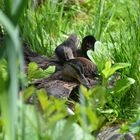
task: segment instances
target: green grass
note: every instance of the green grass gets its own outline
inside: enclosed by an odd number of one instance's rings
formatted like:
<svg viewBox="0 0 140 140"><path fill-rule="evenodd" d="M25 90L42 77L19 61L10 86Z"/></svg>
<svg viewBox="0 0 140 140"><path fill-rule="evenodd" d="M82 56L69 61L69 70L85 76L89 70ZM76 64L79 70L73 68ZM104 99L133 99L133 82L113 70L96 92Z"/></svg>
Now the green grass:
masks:
<svg viewBox="0 0 140 140"><path fill-rule="evenodd" d="M139 133L139 113L140 104L139 103L140 97L139 93L140 89L140 31L140 11L139 13L140 6L139 1L125 0L120 1L108 0L97 0L99 1L88 0L84 3L68 4L65 1L57 2L49 0L41 5L33 6L30 0L27 7L25 0L8 1L0 1L0 24L4 29L4 33L6 38L4 42L3 48L0 53L0 81L2 81L0 85L0 139L7 140L27 140L31 139L36 140L51 140L64 139L79 140L79 135L81 135L81 139L94 139L94 137L91 133L95 132L101 128L103 124L108 122L110 124L117 122L120 124L123 122L129 122L125 129L129 130L135 133ZM19 90L19 87L24 87L25 81L23 74L23 58L21 50L21 40L27 42L32 50L38 53L49 57L53 55L55 47L61 43L65 38L64 31L68 34L73 33L77 34L82 39L85 35L92 34L102 43L103 51L101 48L101 57L91 52L93 55L92 60L97 62L104 80L103 84L88 91L83 86L80 89L81 104L76 102L75 112L75 116L68 116L66 109L67 108L65 99L60 99L60 100L52 98L48 99L44 90L38 90L33 87L26 88L24 97L22 96L23 91ZM48 76L48 70L42 71L36 71L36 64L32 65L31 63L30 68L30 73L28 76L28 83L33 77ZM121 79L116 86L111 90L106 87L108 79L112 74L117 72L121 77ZM22 102L32 94L37 98L36 104L33 107ZM43 113L38 112L38 103L39 101L42 108ZM114 64L112 66L108 58L112 60ZM123 65L118 64L116 63L123 63ZM21 2L19 6L17 2ZM129 68L127 64L130 64Z"/></svg>

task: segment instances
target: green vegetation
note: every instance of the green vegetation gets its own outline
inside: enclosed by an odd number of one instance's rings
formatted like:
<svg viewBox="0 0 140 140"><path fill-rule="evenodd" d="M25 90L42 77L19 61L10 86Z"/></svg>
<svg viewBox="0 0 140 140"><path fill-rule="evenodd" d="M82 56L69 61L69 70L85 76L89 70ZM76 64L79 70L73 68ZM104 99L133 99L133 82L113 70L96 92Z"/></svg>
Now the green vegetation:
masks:
<svg viewBox="0 0 140 140"><path fill-rule="evenodd" d="M85 0L85 2L81 3L77 1L74 4L68 3L64 0L60 1L54 0L48 0L39 5L27 0L0 0L0 38L2 33L5 35L4 43L0 43L0 127L0 139L5 140L60 140L87 140L94 139L96 132L100 130L100 128L106 124L110 125L115 124L122 124L122 132L130 131L135 134L140 138L140 93L140 33L140 5L139 0L116 0ZM26 42L30 45L30 49L38 53L49 57L53 55L55 47L63 41L66 35L66 34L75 33L81 38L89 34L93 35L101 42L96 44L96 52L88 51L88 55L92 61L96 64L103 79L103 82L98 86L89 90L82 86L79 89L80 103L63 99L56 99L53 97L48 98L44 90L38 90L30 85L30 81L35 78L47 77L54 72L54 67L51 67L45 70L37 69L37 65L33 63L29 64L28 74L27 78L23 72L23 55L21 49L22 40ZM68 102L74 102L75 106L75 115L69 115L67 111L67 106ZM116 85L110 88L107 86L114 74L119 75L121 78L117 81ZM35 105L30 105L25 103L32 94L36 99ZM30 87L26 88L25 89L25 85Z"/></svg>

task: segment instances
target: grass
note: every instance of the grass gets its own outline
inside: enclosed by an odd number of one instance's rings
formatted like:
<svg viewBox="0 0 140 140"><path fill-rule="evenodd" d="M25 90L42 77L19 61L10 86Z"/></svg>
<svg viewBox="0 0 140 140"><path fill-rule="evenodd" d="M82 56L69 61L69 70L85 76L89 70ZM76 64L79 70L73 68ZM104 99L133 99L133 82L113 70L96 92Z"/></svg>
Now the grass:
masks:
<svg viewBox="0 0 140 140"><path fill-rule="evenodd" d="M0 80L3 81L0 86L0 139L7 140L26 140L30 139L37 140L50 139L54 140L67 138L72 139L94 139L94 135L90 134L100 129L105 122L112 124L117 121L120 125L123 122L129 122L125 129L129 130L135 133L139 134L139 108L140 106L139 101L140 97L139 93L140 89L140 74L139 70L140 66L140 32L139 1L125 0L115 2L112 0L107 1L103 0L94 1L88 0L84 3L68 4L65 1L57 2L49 0L40 5L33 5L31 1L26 6L26 0L15 1L18 5L12 5L9 0L0 2L0 24L4 29L4 33L6 37L4 47L0 54ZM48 99L44 90L38 90L33 87L26 88L25 97L30 96L33 92L37 97L43 110L43 114L35 110L39 107L36 105L32 106L24 104L21 94L24 92L21 89L19 92L19 87L24 87L24 79L22 74L23 60L21 49L21 40L29 43L31 49L36 52L50 57L53 55L55 47L65 39L65 34L62 32L71 33L76 33L81 38L88 34L92 34L101 42L103 47L107 50L107 59L102 50L101 52L105 57L100 57L95 55L92 59L98 60L103 66L100 71L103 77L108 74L110 70L114 69L116 65L120 67L119 63L123 63L123 68L116 71L121 75L121 79L117 87L114 87L112 91L105 86L109 76L107 76L102 85L88 91L82 86L80 92L81 100L81 104L76 103L75 116L68 116L66 110L67 108L65 99ZM32 73L28 77L31 81L31 77L41 76L47 73L47 71L42 71L42 75L32 72L33 68L31 67L30 69ZM114 63L111 67L108 57L110 57ZM125 63L128 63L132 65L126 68L124 63ZM81 134L81 138L77 137Z"/></svg>

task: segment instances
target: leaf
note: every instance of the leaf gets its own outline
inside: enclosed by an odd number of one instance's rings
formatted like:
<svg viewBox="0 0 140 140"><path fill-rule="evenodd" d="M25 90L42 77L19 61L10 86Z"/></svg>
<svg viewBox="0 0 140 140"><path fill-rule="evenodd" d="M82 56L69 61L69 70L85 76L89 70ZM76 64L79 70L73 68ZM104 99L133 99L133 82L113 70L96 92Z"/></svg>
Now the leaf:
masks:
<svg viewBox="0 0 140 140"><path fill-rule="evenodd" d="M30 75L34 74L32 73L38 69L38 65L34 62L30 62L32 63L29 63L28 68L28 74Z"/></svg>
<svg viewBox="0 0 140 140"><path fill-rule="evenodd" d="M84 128L81 128L78 124L69 122L70 121L62 120L60 122L59 120L56 124L55 123L52 127L48 132L48 137L52 140L94 140L94 137L89 134L85 131L84 132Z"/></svg>
<svg viewBox="0 0 140 140"><path fill-rule="evenodd" d="M29 82L34 79L44 78L45 77L49 77L53 72L54 74L55 68L55 66L50 66L45 70L40 69L42 68L38 68L38 66L35 62L31 62L28 66L28 80Z"/></svg>
<svg viewBox="0 0 140 140"><path fill-rule="evenodd" d="M112 68L111 70L111 60L110 59L105 63L105 67L103 71L102 69L102 73L103 75L106 79L110 76L115 72Z"/></svg>
<svg viewBox="0 0 140 140"><path fill-rule="evenodd" d="M135 122L131 123L128 127L131 132L135 134L139 132L140 132L140 115Z"/></svg>
<svg viewBox="0 0 140 140"><path fill-rule="evenodd" d="M103 106L106 101L105 99L106 89L106 88L102 86L98 86L96 87L90 90L92 91L89 92L92 92L92 98L94 99L95 103L96 106L100 105Z"/></svg>
<svg viewBox="0 0 140 140"><path fill-rule="evenodd" d="M22 128L22 127L25 129L21 129L17 130L20 132L18 132L20 136L21 137L25 139L23 140L38 140L38 136L41 135L40 129L42 129L43 130L45 126L44 123L45 125L45 123L41 115L35 108L34 106L30 105L24 105L24 113L21 113L21 115L24 115L19 117L23 119L22 121L24 121L24 124L23 122L21 127L18 128ZM24 132L22 131L25 130Z"/></svg>
<svg viewBox="0 0 140 140"><path fill-rule="evenodd" d="M21 16L21 15L23 12L25 7L27 6L28 0L7 0L5 1L4 2L4 10L7 16L8 15L10 18L11 16L12 22L15 24L13 25L17 25L18 21L18 20Z"/></svg>
<svg viewBox="0 0 140 140"><path fill-rule="evenodd" d="M14 27L13 23L12 23L8 17L0 10L0 23L1 23L8 33L8 35L9 35L11 40L13 44L13 46L10 45L10 49L12 47L15 47L16 51L19 49L20 44L19 37L19 33L18 28Z"/></svg>
<svg viewBox="0 0 140 140"><path fill-rule="evenodd" d="M96 53L91 50L88 50L87 53L88 56L93 63L96 63L95 58L94 60L95 54Z"/></svg>
<svg viewBox="0 0 140 140"><path fill-rule="evenodd" d="M102 43L98 41L96 41L95 46L95 50L94 51L90 50L88 50L87 54L91 61L96 64L97 67L100 72L102 71L105 66L105 62L109 59L109 52L106 46L102 45Z"/></svg>
<svg viewBox="0 0 140 140"><path fill-rule="evenodd" d="M113 90L115 93L121 92L127 89L133 84L135 83L135 80L131 78L128 78L128 77L124 79L117 80L116 84Z"/></svg>
<svg viewBox="0 0 140 140"><path fill-rule="evenodd" d="M116 70L115 71L119 69L125 68L131 66L131 64L129 63L115 63L112 67L112 69Z"/></svg>
<svg viewBox="0 0 140 140"><path fill-rule="evenodd" d="M95 44L94 50L96 54L101 55L103 53L103 49L104 47L100 41L96 41Z"/></svg>
<svg viewBox="0 0 140 140"><path fill-rule="evenodd" d="M103 61L107 61L103 59L105 58L101 56L103 55L99 55L92 51L93 50L88 50L87 53L88 56L93 63L95 63L99 71L101 72L104 67L105 62Z"/></svg>
<svg viewBox="0 0 140 140"><path fill-rule="evenodd" d="M111 60L108 60L105 64L105 68L102 72L103 76L107 79L118 70L124 68L128 67L129 66L131 65L128 63L118 63L114 64L111 68Z"/></svg>
<svg viewBox="0 0 140 140"><path fill-rule="evenodd" d="M105 64L105 69L109 70L111 67L111 60L108 60Z"/></svg>
<svg viewBox="0 0 140 140"><path fill-rule="evenodd" d="M87 88L82 85L80 86L80 90L87 99L88 99L90 95L87 89Z"/></svg>
<svg viewBox="0 0 140 140"><path fill-rule="evenodd" d="M97 130L97 129L99 125L99 121L100 121L95 111L94 112L92 106L88 107L86 107L86 113L88 120L89 118L89 123L91 123L92 129L91 127L91 131L93 131ZM89 125L89 126L90 126L91 125Z"/></svg>
<svg viewBox="0 0 140 140"><path fill-rule="evenodd" d="M40 89L42 90L38 90L37 93L38 98L40 103L43 110L44 112L47 108L48 104L48 100L47 95L44 89Z"/></svg>
<svg viewBox="0 0 140 140"><path fill-rule="evenodd" d="M17 61L20 63L18 64L22 64L22 59L23 61L20 45L21 47L21 43L19 39L19 31L17 27L15 27L11 19L12 19L11 15L10 17L6 16L11 14L10 13L4 14L0 9L0 23L5 29L7 34L6 35L6 39L5 52L7 57L8 67L8 83L6 86L8 87L4 90L6 91L5 94L5 103L2 103L5 104L5 111L4 117L7 122L5 126L5 131L7 135L7 137L11 139L11 140L15 140L16 135L16 126L15 124L17 123L18 115L17 110L18 110L17 106L18 94L19 86L18 79L18 75L19 65L17 65ZM7 7L5 8L10 8L10 1L6 1L8 2L5 2ZM8 9L7 12L10 11L10 9Z"/></svg>
<svg viewBox="0 0 140 140"><path fill-rule="evenodd" d="M105 110L99 110L100 112L106 114L110 114L114 112L114 110L112 109L109 109Z"/></svg>
<svg viewBox="0 0 140 140"><path fill-rule="evenodd" d="M25 103L32 95L35 91L35 88L32 86L31 86L25 89L24 97L23 95L24 98Z"/></svg>

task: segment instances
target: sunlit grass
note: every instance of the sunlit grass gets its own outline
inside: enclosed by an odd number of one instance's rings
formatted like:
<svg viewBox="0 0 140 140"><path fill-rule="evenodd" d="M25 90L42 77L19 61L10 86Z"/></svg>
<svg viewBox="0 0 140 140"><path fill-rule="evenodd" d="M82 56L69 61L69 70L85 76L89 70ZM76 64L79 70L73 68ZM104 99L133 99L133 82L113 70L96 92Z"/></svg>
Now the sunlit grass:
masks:
<svg viewBox="0 0 140 140"><path fill-rule="evenodd" d="M21 0L18 7L18 0L12 2L17 2L13 4L9 2L10 0L0 2L1 9L0 14L0 23L3 27L6 38L4 46L3 53L0 52L0 78L1 82L0 87L0 137L4 140L14 140L18 139L27 140L31 139L35 140L52 139L60 139L68 137L69 138L79 140L78 135L81 135L81 139L86 137L90 139L94 139L94 136L90 134L90 133L99 129L104 121L109 121L111 122L119 120L128 121L133 118L140 111L138 110L140 95L139 96L140 86L140 36L140 15L139 10L140 6L138 0L134 2L130 0L115 1L111 0L110 1L102 0L95 1L89 0L83 4L80 3L67 5L66 1L57 2L49 0L40 5L33 5L31 0L26 7L26 0ZM23 66L23 58L21 50L21 39L29 44L30 49L47 56L52 56L54 52L55 47L64 40L63 32L70 33L76 33L80 38L80 39L86 35L91 34L95 36L102 44L108 52L109 56L113 63L119 63L121 62L130 64L130 66L117 71L121 76L121 81L130 82L128 87L124 90L117 92L115 90L111 92L106 86L106 83L109 77L107 77L102 85L89 91L81 87L81 102L82 104L84 99L84 106L76 102L76 107L75 116L69 116L65 109L67 108L65 99L60 100L52 98L48 99L44 90L39 90L39 91L32 87L26 89L27 94L25 97L33 94L37 99L35 106L25 105L20 99L23 91L19 92L19 87L23 87L19 82L19 75L22 75L21 71ZM83 136L83 130L82 126L86 126L86 132ZM44 74L48 76L46 72L42 73L39 72L41 76ZM35 77L40 75L33 72ZM40 105L43 110L40 114ZM24 15L21 15L24 9ZM30 81L33 75L30 75ZM101 102L95 102L99 100ZM65 135L61 135L62 132Z"/></svg>

